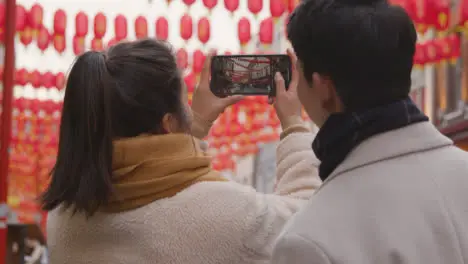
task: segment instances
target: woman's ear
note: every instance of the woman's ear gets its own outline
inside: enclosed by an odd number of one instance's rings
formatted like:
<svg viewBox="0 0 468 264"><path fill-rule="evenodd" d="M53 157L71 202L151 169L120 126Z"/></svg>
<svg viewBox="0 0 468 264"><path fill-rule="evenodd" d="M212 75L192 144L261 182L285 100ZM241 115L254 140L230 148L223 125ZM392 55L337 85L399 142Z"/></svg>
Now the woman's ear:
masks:
<svg viewBox="0 0 468 264"><path fill-rule="evenodd" d="M175 133L179 132L179 127L177 119L175 118L173 114L167 113L166 113L163 118L162 121L162 126L164 130L165 133Z"/></svg>

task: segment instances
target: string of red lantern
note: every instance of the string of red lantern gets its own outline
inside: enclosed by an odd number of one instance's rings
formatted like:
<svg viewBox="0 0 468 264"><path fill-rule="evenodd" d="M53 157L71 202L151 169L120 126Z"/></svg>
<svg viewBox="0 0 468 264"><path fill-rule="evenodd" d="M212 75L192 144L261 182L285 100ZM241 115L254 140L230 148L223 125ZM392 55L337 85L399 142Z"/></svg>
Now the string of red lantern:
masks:
<svg viewBox="0 0 468 264"><path fill-rule="evenodd" d="M248 10L255 16L257 16L259 12L263 9L263 0L248 0Z"/></svg>
<svg viewBox="0 0 468 264"><path fill-rule="evenodd" d="M58 9L54 14L53 34L52 39L53 37L53 45L55 49L59 54L63 54L66 48L66 40L65 36L67 25L67 17L65 11L61 9Z"/></svg>
<svg viewBox="0 0 468 264"><path fill-rule="evenodd" d="M156 38L160 40L167 41L168 37L169 29L168 29L169 27L167 19L164 17L159 17L155 22L155 31Z"/></svg>
<svg viewBox="0 0 468 264"><path fill-rule="evenodd" d="M94 37L91 41L91 48L94 50L102 50L104 49L103 38L105 36L107 29L107 17L101 12L100 12L95 15L93 23L93 27Z"/></svg>
<svg viewBox="0 0 468 264"><path fill-rule="evenodd" d="M137 39L147 38L148 36L148 24L146 18L142 16L138 16L135 20L135 26L134 24L135 30L135 35Z"/></svg>
<svg viewBox="0 0 468 264"><path fill-rule="evenodd" d="M239 5L239 0L224 0L224 5L227 10L231 13L231 15L238 9Z"/></svg>
<svg viewBox="0 0 468 264"><path fill-rule="evenodd" d="M243 47L249 43L251 39L251 27L250 22L247 18L243 17L238 22L238 38L241 45L241 47Z"/></svg>
<svg viewBox="0 0 468 264"><path fill-rule="evenodd" d="M203 17L199 20L198 25L198 29L197 31L198 35L198 39L204 44L205 44L209 41L210 37L210 22L207 17Z"/></svg>
<svg viewBox="0 0 468 264"><path fill-rule="evenodd" d="M180 35L183 40L187 41L192 37L193 31L193 24L191 16L187 14L185 14L181 17L180 22Z"/></svg>

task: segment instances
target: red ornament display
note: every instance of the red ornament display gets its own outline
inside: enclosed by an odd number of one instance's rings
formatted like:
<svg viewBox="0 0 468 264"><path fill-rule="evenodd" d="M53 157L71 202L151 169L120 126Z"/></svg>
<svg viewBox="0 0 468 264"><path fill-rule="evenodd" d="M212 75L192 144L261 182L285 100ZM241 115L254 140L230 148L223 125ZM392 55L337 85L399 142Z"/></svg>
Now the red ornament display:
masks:
<svg viewBox="0 0 468 264"><path fill-rule="evenodd" d="M80 37L85 37L88 33L89 26L88 23L88 16L83 12L79 12L75 17L75 36Z"/></svg>
<svg viewBox="0 0 468 264"><path fill-rule="evenodd" d="M134 26L135 28L135 35L137 39L147 38L148 36L148 24L146 18L142 16L138 16L135 20Z"/></svg>
<svg viewBox="0 0 468 264"><path fill-rule="evenodd" d="M195 52L194 50L193 56L192 69L195 74L199 74L202 71L205 59L205 56L202 51L198 50L196 50Z"/></svg>
<svg viewBox="0 0 468 264"><path fill-rule="evenodd" d="M47 71L42 76L42 85L46 88L51 88L55 86L55 77L51 72Z"/></svg>
<svg viewBox="0 0 468 264"><path fill-rule="evenodd" d="M240 19L238 23L238 38L241 45L246 45L251 39L251 28L250 21L246 18L244 17Z"/></svg>
<svg viewBox="0 0 468 264"><path fill-rule="evenodd" d="M45 27L41 27L38 31L36 40L38 48L43 52L47 49L49 45L51 40L51 36L47 29Z"/></svg>
<svg viewBox="0 0 468 264"><path fill-rule="evenodd" d="M219 0L203 0L203 3L206 8L210 10L208 11L210 11L217 5L218 1Z"/></svg>
<svg viewBox="0 0 468 264"><path fill-rule="evenodd" d="M61 54L65 51L66 47L66 40L64 36L56 34L56 35L53 36L53 45L56 51Z"/></svg>
<svg viewBox="0 0 468 264"><path fill-rule="evenodd" d="M236 11L238 9L239 5L239 0L224 0L224 5L226 9L232 13Z"/></svg>
<svg viewBox="0 0 468 264"><path fill-rule="evenodd" d="M42 83L42 75L39 71L35 70L34 71L30 73L29 77L29 81L34 88L38 88L41 87Z"/></svg>
<svg viewBox="0 0 468 264"><path fill-rule="evenodd" d="M459 1L458 12L459 10L458 17L459 17L458 24L466 29L467 27L468 29L468 0L461 0Z"/></svg>
<svg viewBox="0 0 468 264"><path fill-rule="evenodd" d="M183 0L183 1L186 5L190 7L191 5L195 3L195 0Z"/></svg>
<svg viewBox="0 0 468 264"><path fill-rule="evenodd" d="M262 10L263 6L263 0L248 0L248 10L255 15L256 15Z"/></svg>
<svg viewBox="0 0 468 264"><path fill-rule="evenodd" d="M57 73L55 77L55 86L58 90L62 90L65 87L66 81L64 73L60 72L61 73Z"/></svg>
<svg viewBox="0 0 468 264"><path fill-rule="evenodd" d="M178 50L176 54L177 64L180 69L186 69L188 65L188 54L186 50L182 48Z"/></svg>
<svg viewBox="0 0 468 264"><path fill-rule="evenodd" d="M432 3L434 5L435 25L436 30L441 31L445 31L449 28L450 16L450 0L433 0Z"/></svg>
<svg viewBox="0 0 468 264"><path fill-rule="evenodd" d="M205 44L209 41L210 37L210 21L205 17L204 17L200 19L198 23L198 29L197 31L199 40L204 44Z"/></svg>
<svg viewBox="0 0 468 264"><path fill-rule="evenodd" d="M273 40L273 31L274 27L273 26L273 22L272 18L267 18L260 23L259 38L260 42L263 44L269 45L272 44Z"/></svg>
<svg viewBox="0 0 468 264"><path fill-rule="evenodd" d="M26 30L25 29L27 25L27 19L28 15L26 9L21 5L17 5L16 8L16 31L20 32L24 30Z"/></svg>
<svg viewBox="0 0 468 264"><path fill-rule="evenodd" d="M96 37L92 39L91 44L91 49L96 51L100 51L104 49L104 45L102 39Z"/></svg>
<svg viewBox="0 0 468 264"><path fill-rule="evenodd" d="M106 33L107 27L107 20L106 16L102 13L101 12L97 14L96 14L94 18L94 35L97 39L98 38L102 39Z"/></svg>
<svg viewBox="0 0 468 264"><path fill-rule="evenodd" d="M27 27L23 29L25 30L20 31L20 41L23 45L27 46L31 43L33 39L33 35L32 30L30 27Z"/></svg>
<svg viewBox="0 0 468 264"><path fill-rule="evenodd" d="M155 23L155 34L157 39L165 41L168 39L168 22L166 18L162 17L161 17L157 19Z"/></svg>
<svg viewBox="0 0 468 264"><path fill-rule="evenodd" d="M34 3L29 12L28 19L29 24L33 29L37 30L41 28L43 24L43 7L37 3Z"/></svg>
<svg viewBox="0 0 468 264"><path fill-rule="evenodd" d="M300 0L289 0L287 1L288 3L288 12L291 13L296 7L300 2Z"/></svg>
<svg viewBox="0 0 468 264"><path fill-rule="evenodd" d="M84 38L79 36L74 36L73 39L73 51L75 55L79 55L84 52L85 45L84 40Z"/></svg>
<svg viewBox="0 0 468 264"><path fill-rule="evenodd" d="M117 15L114 21L114 25L115 37L117 41L123 40L123 39L127 38L127 20L124 16L120 14L121 15Z"/></svg>
<svg viewBox="0 0 468 264"><path fill-rule="evenodd" d="M181 17L180 24L180 34L181 38L187 41L192 37L193 31L193 24L191 16L187 14L185 14Z"/></svg>
<svg viewBox="0 0 468 264"><path fill-rule="evenodd" d="M23 68L18 70L15 73L15 83L21 86L25 86L28 83L29 73Z"/></svg>
<svg viewBox="0 0 468 264"><path fill-rule="evenodd" d="M285 13L286 7L284 1L285 0L270 0L270 8L271 16L274 18L278 18L283 15L284 11Z"/></svg>
<svg viewBox="0 0 468 264"><path fill-rule="evenodd" d="M67 22L67 17L65 11L61 9L58 9L54 14L54 34L59 35L64 35L66 30Z"/></svg>

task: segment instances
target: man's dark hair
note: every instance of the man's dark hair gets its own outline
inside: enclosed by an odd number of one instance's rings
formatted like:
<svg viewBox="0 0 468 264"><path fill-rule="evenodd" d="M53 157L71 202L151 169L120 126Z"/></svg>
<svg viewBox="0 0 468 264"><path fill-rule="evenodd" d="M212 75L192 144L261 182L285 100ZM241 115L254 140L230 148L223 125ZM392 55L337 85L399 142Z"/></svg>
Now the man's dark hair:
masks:
<svg viewBox="0 0 468 264"><path fill-rule="evenodd" d="M60 205L64 208L71 207L74 212L83 212L90 216L102 205L106 203L112 193L112 166L113 140L123 138L135 137L142 134L163 134L162 122L164 115L168 113L174 114L179 120L182 127L188 127L182 100L182 78L177 68L176 61L169 46L165 43L149 39L131 42L120 43L103 52L88 51L77 58L69 74L65 94L60 127L58 151L56 163L51 173L51 182L41 198L44 210L52 210Z"/></svg>
<svg viewBox="0 0 468 264"><path fill-rule="evenodd" d="M405 10L398 6L390 5L384 0L303 0L291 16L287 27L288 37L303 67L305 78L312 86L312 74L316 72L330 78L333 82L346 110L351 111L368 108L387 103L407 97L409 93L411 84L411 73L417 35L413 23Z"/></svg>

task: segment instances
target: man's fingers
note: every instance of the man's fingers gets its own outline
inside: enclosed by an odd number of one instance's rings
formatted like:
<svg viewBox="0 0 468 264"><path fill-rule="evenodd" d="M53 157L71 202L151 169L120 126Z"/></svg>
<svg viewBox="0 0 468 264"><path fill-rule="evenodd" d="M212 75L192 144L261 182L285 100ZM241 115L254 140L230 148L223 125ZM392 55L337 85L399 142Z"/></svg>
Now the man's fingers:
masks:
<svg viewBox="0 0 468 264"><path fill-rule="evenodd" d="M211 61L213 56L213 52L210 52L206 57L204 62L204 66L200 75L200 84L204 84L201 86L205 87L209 87L210 74L211 66Z"/></svg>
<svg viewBox="0 0 468 264"><path fill-rule="evenodd" d="M281 74L282 73L276 72L275 75L276 93L277 95L282 93L286 92L285 83L283 78Z"/></svg>
<svg viewBox="0 0 468 264"><path fill-rule="evenodd" d="M297 67L297 57L294 52L290 49L289 50L288 48L287 53L290 58L291 62L291 67L292 73L291 80L289 85L288 90L292 90L290 91L295 92L299 81L299 73Z"/></svg>

